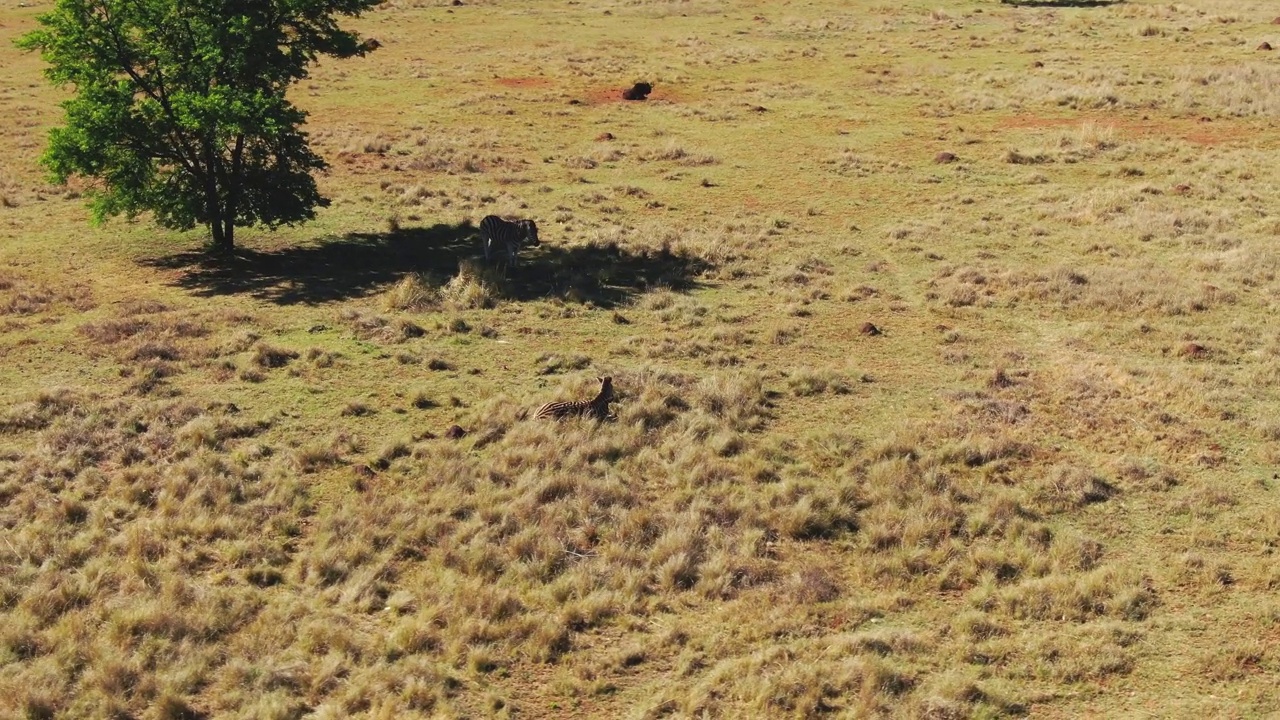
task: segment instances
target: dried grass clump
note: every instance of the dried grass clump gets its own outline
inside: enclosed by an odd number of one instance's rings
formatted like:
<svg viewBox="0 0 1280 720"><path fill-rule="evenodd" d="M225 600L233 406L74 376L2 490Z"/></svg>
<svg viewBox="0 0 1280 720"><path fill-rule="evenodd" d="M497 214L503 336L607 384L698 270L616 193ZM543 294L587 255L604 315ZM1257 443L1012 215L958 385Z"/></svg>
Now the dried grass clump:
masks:
<svg viewBox="0 0 1280 720"><path fill-rule="evenodd" d="M404 318L389 318L385 316L367 313L359 310L348 308L343 311L341 316L352 328L358 337L365 340L374 340L391 343L401 343L425 336L427 331L414 321ZM337 356L328 357L322 354L316 360L331 363Z"/></svg>
<svg viewBox="0 0 1280 720"><path fill-rule="evenodd" d="M1036 497L1039 504L1052 511L1064 511L1081 507L1088 504L1104 502L1120 492L1116 486L1084 468L1069 466L1058 466L1051 470L1048 477L1039 485Z"/></svg>
<svg viewBox="0 0 1280 720"><path fill-rule="evenodd" d="M1012 618L1023 619L1084 622L1099 616L1131 621L1145 619L1157 604L1156 597L1138 576L1108 568L1103 568L1078 576L1054 575L1032 579L989 595L977 594L973 601L984 607L990 607Z"/></svg>
<svg viewBox="0 0 1280 720"><path fill-rule="evenodd" d="M659 161L675 161L678 165L691 166L701 166L717 164L719 160L713 155L688 151L677 143L672 142L662 147L648 149L637 154L636 158L644 162Z"/></svg>
<svg viewBox="0 0 1280 720"><path fill-rule="evenodd" d="M506 282L499 271L474 260L464 259L459 262L459 272L438 291L443 305L456 310L494 308L506 294Z"/></svg>
<svg viewBox="0 0 1280 720"><path fill-rule="evenodd" d="M274 369L284 367L300 356L298 351L287 348L282 348L263 343L255 347L251 357L251 362L258 367L265 369Z"/></svg>
<svg viewBox="0 0 1280 720"><path fill-rule="evenodd" d="M39 392L34 399L14 405L6 409L0 417L0 432L10 432L40 430L46 428L58 418L73 412L78 408L84 407L89 400L74 390L67 388L55 388Z"/></svg>
<svg viewBox="0 0 1280 720"><path fill-rule="evenodd" d="M659 695L653 706L652 714L678 713L690 716L708 714L728 704L754 716L811 716L830 713L844 713L858 716L883 714L902 703L919 683L918 676L903 659L881 657L875 654L847 655L836 661L837 650L811 641L802 640L772 645L751 654L720 660L703 672L699 683L687 689L672 688ZM787 660L797 656L806 656L807 662L798 663Z"/></svg>
<svg viewBox="0 0 1280 720"><path fill-rule="evenodd" d="M93 309L97 305L90 287L82 284L66 284L59 287L27 282L21 279L4 278L0 283L6 285L0 291L6 291L7 297L0 295L0 315L32 316L39 315L69 308L81 312Z"/></svg>
<svg viewBox="0 0 1280 720"><path fill-rule="evenodd" d="M135 317L129 317L93 323L87 323L77 328L78 332L94 342L101 344L112 345L151 329L151 325L148 320Z"/></svg>
<svg viewBox="0 0 1280 720"><path fill-rule="evenodd" d="M1052 158L1047 154L1039 152L1031 154L1012 149L1007 151L1004 157L1005 162L1020 165L1034 165L1052 162Z"/></svg>
<svg viewBox="0 0 1280 720"><path fill-rule="evenodd" d="M389 311L393 310L419 312L437 309L441 302L440 288L427 276L420 273L409 273L382 296L383 307Z"/></svg>
<svg viewBox="0 0 1280 720"><path fill-rule="evenodd" d="M343 149L342 153L353 154L384 154L391 150L393 144L392 139L379 134L373 136L369 136L352 138L350 143Z"/></svg>
<svg viewBox="0 0 1280 720"><path fill-rule="evenodd" d="M274 421L270 417L254 420L221 417L216 418L205 415L200 415L178 428L173 437L179 448L184 447L192 452L202 448L217 450L225 449L228 441L255 437L270 428Z"/></svg>
<svg viewBox="0 0 1280 720"><path fill-rule="evenodd" d="M537 374L544 375L550 375L587 369L592 363L590 356L578 354L564 356L557 354L544 354L536 359L535 363L538 367Z"/></svg>
<svg viewBox="0 0 1280 720"><path fill-rule="evenodd" d="M853 384L844 374L832 369L815 370L811 369L801 369L791 373L787 381L788 386L794 395L801 397L805 397L829 393L840 395L850 394L853 390Z"/></svg>
<svg viewBox="0 0 1280 720"><path fill-rule="evenodd" d="M692 388L690 395L691 405L720 420L731 430L742 432L752 432L760 430L765 422L768 403L764 391L763 379L758 375L744 373L729 375L715 375L705 378Z"/></svg>

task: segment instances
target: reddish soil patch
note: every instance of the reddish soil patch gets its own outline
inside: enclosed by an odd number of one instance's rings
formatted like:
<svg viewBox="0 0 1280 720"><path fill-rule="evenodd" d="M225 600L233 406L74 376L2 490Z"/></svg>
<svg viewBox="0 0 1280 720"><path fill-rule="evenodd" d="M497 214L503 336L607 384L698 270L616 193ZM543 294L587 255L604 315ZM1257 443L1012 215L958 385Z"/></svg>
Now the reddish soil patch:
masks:
<svg viewBox="0 0 1280 720"><path fill-rule="evenodd" d="M1180 138L1199 145L1213 145L1249 137L1254 133L1242 123L1225 119L1210 129L1196 119L1141 120L1103 116L1099 117L1084 115L1071 118L1052 118L1028 115L1005 118L997 123L995 130L1051 128L1077 126L1087 122L1093 122L1099 127L1114 127L1119 134L1144 138Z"/></svg>
<svg viewBox="0 0 1280 720"><path fill-rule="evenodd" d="M545 78L537 77L514 77L512 78L498 78L495 82L502 86L512 88L537 88L548 87L551 85L551 81Z"/></svg>
<svg viewBox="0 0 1280 720"><path fill-rule="evenodd" d="M588 90L585 94L585 102L592 105L613 102L623 102L622 92L624 88L610 87Z"/></svg>

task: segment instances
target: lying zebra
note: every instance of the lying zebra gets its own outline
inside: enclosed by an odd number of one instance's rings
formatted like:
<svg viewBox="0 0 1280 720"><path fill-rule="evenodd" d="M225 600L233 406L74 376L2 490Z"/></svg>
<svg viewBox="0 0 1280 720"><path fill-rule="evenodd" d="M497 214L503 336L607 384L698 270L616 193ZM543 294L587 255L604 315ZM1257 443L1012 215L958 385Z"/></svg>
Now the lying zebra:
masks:
<svg viewBox="0 0 1280 720"><path fill-rule="evenodd" d="M522 219L511 222L494 215L488 215L482 219L479 226L481 231L485 258L487 263L494 263L495 253L504 266L504 274L507 267L515 267L517 263L517 252L522 244L533 246L540 245L536 223L532 220Z"/></svg>
<svg viewBox="0 0 1280 720"><path fill-rule="evenodd" d="M609 375L598 379L601 383L601 389L594 399L587 401L563 401L551 402L544 405L535 413L535 419L547 418L559 420L568 417L589 417L599 420L607 420L609 413L609 404L614 398L612 379Z"/></svg>

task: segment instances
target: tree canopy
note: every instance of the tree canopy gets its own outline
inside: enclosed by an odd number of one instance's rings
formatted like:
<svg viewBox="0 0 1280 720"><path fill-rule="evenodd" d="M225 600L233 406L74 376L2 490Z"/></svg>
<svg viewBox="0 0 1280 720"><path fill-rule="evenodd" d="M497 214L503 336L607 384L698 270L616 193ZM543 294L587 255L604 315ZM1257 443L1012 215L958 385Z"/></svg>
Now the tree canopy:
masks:
<svg viewBox="0 0 1280 720"><path fill-rule="evenodd" d="M274 228L311 219L328 201L320 195L312 174L328 165L309 148L307 134L300 129L307 115L285 99L288 87L307 76L309 66L322 55L345 57L364 54L372 45L338 26L339 16L357 16L382 0L58 0L53 10L39 17L41 27L21 38L20 47L42 52L49 80L61 86L74 86L74 95L64 103L66 125L52 129L42 162L60 183L76 175L100 180L89 196L95 220L150 211L163 227L186 230L201 225L208 227L216 250L231 251L236 227L257 224Z"/></svg>

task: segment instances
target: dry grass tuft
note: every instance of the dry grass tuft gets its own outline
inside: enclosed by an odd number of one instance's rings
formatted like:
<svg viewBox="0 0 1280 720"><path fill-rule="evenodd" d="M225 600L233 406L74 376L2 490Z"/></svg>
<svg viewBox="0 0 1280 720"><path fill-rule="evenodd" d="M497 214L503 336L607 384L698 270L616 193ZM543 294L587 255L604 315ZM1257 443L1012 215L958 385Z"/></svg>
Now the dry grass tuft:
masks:
<svg viewBox="0 0 1280 720"><path fill-rule="evenodd" d="M476 261L464 259L460 261L458 274L440 289L441 300L448 307L454 309L485 309L495 307L500 299L506 296L504 279L495 269L487 267Z"/></svg>
<svg viewBox="0 0 1280 720"><path fill-rule="evenodd" d="M383 295L383 307L389 311L393 310L415 312L419 312L436 309L440 303L440 289L424 275L417 273L410 273L405 276Z"/></svg>
<svg viewBox="0 0 1280 720"><path fill-rule="evenodd" d="M853 392L853 386L848 378L843 374L830 369L818 371L805 369L796 371L791 374L787 382L790 389L796 396L806 397L829 392L838 395L845 395Z"/></svg>
<svg viewBox="0 0 1280 720"><path fill-rule="evenodd" d="M275 347L264 343L256 346L252 354L251 361L256 365L264 369L273 369L285 367L292 361L299 357L299 353L291 349Z"/></svg>

